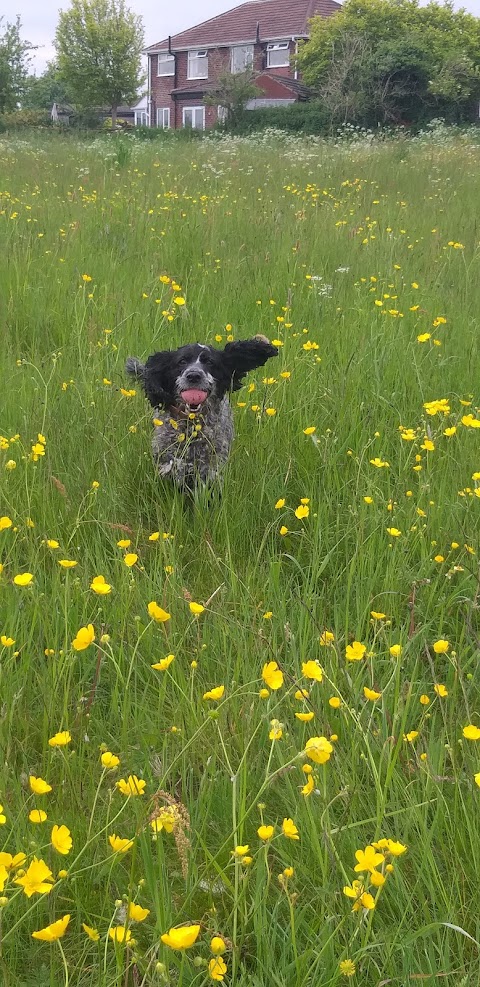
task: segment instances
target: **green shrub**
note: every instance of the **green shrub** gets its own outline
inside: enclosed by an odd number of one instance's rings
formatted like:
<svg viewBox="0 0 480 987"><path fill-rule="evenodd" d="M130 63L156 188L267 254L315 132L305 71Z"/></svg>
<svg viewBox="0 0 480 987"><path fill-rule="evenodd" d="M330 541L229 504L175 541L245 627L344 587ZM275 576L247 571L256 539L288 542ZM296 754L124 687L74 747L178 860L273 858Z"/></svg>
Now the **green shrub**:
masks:
<svg viewBox="0 0 480 987"><path fill-rule="evenodd" d="M327 111L319 100L310 102L289 104L284 107L268 107L245 111L239 123L235 128L235 133L244 134L267 128L277 128L289 132L308 135L326 133L330 128L330 121ZM222 129L233 130L227 123Z"/></svg>
<svg viewBox="0 0 480 987"><path fill-rule="evenodd" d="M49 126L52 122L50 112L45 110L20 109L13 112L7 113L0 115L0 132L13 129L29 128L39 126Z"/></svg>

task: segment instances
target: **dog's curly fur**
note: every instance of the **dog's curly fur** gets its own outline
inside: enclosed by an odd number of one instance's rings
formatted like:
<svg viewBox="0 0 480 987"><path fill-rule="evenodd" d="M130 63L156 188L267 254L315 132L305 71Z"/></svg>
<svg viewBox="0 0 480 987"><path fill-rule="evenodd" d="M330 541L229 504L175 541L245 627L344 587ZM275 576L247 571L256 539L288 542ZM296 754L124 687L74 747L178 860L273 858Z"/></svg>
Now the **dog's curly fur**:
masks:
<svg viewBox="0 0 480 987"><path fill-rule="evenodd" d="M158 415L152 442L154 458L160 475L171 478L181 489L193 489L197 483L206 484L218 479L229 454L234 435L233 415L228 398L228 393L239 389L247 372L265 364L270 357L277 355L278 351L263 335L252 339L228 343L222 351L203 344L190 344L173 351L156 352L144 364L135 358L128 358L126 366L127 372L139 380L150 403Z"/></svg>

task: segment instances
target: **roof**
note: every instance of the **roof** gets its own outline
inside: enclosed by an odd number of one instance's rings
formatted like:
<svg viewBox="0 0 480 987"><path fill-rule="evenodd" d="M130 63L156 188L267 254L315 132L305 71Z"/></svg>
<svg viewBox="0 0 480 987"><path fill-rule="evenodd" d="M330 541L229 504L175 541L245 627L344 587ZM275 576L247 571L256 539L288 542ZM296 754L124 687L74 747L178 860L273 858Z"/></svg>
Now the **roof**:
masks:
<svg viewBox="0 0 480 987"><path fill-rule="evenodd" d="M308 20L317 15L327 17L341 9L341 5L334 0L251 0L171 37L172 50L182 51L196 45L201 46L242 43L254 43L257 37L257 25L259 39L263 41L295 37L309 37ZM145 49L148 54L168 50L169 39L165 39Z"/></svg>
<svg viewBox="0 0 480 987"><path fill-rule="evenodd" d="M281 86L300 99L305 99L312 95L312 90L298 80L270 72L258 74L255 78L255 84L260 91L262 91L262 81L265 79L271 80ZM184 85L172 90L172 97L191 96L202 96L211 90L216 88L217 83L214 81L200 80L193 80Z"/></svg>

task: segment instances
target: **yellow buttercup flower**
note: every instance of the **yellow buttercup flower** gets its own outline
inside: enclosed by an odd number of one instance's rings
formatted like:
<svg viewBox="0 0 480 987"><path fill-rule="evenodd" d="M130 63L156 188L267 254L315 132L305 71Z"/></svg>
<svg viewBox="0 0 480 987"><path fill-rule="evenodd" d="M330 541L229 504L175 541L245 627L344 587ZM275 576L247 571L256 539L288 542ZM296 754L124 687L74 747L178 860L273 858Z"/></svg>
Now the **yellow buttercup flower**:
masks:
<svg viewBox="0 0 480 987"><path fill-rule="evenodd" d="M225 962L222 957L219 955L211 958L208 965L208 972L211 979L216 982L222 982L227 971L227 967Z"/></svg>
<svg viewBox="0 0 480 987"><path fill-rule="evenodd" d="M44 861L38 859L34 856L25 873L23 876L15 879L14 883L22 887L26 896L30 898L34 894L42 894L49 893L52 889L54 879L51 871Z"/></svg>
<svg viewBox="0 0 480 987"><path fill-rule="evenodd" d="M140 922L144 921L148 916L150 914L150 910L143 907L136 903L130 902L128 909L128 915L129 921Z"/></svg>
<svg viewBox="0 0 480 987"><path fill-rule="evenodd" d="M173 654L169 654L158 662L150 666L156 670L165 671L170 665L173 661L175 657Z"/></svg>
<svg viewBox="0 0 480 987"><path fill-rule="evenodd" d="M274 833L274 825L261 825L257 831L259 838L263 841L268 841L273 837Z"/></svg>
<svg viewBox="0 0 480 987"><path fill-rule="evenodd" d="M291 818L284 818L282 825L282 831L283 835L290 839L295 840L299 840L300 838L299 833L297 827L294 822Z"/></svg>
<svg viewBox="0 0 480 987"><path fill-rule="evenodd" d="M111 847L114 853L125 853L133 847L134 843L133 839L121 838L115 834L111 834L108 838Z"/></svg>
<svg viewBox="0 0 480 987"><path fill-rule="evenodd" d="M170 619L171 615L162 608L154 601L151 601L148 605L147 609L150 617L154 620L160 623L166 622Z"/></svg>
<svg viewBox="0 0 480 987"><path fill-rule="evenodd" d="M65 825L58 826L54 824L51 835L51 841L52 845L57 852L63 855L68 855L68 854L72 848L73 842L70 831Z"/></svg>
<svg viewBox="0 0 480 987"><path fill-rule="evenodd" d="M205 608L204 606L195 602L191 601L189 604L189 609L192 614L196 616L197 616L204 612Z"/></svg>
<svg viewBox="0 0 480 987"><path fill-rule="evenodd" d="M311 680L321 682L323 679L323 672L321 668L315 660L309 660L309 661L302 663L302 675L307 678Z"/></svg>
<svg viewBox="0 0 480 987"><path fill-rule="evenodd" d="M465 739L474 740L480 740L480 729L473 724L469 724L463 728L462 734Z"/></svg>
<svg viewBox="0 0 480 987"><path fill-rule="evenodd" d="M135 941L134 940L130 929L126 929L124 925L111 927L108 934L115 944L124 945L122 944L133 946Z"/></svg>
<svg viewBox="0 0 480 987"><path fill-rule="evenodd" d="M268 687L273 691L279 690L283 684L284 678L283 674L276 661L272 661L265 664L262 671L262 677Z"/></svg>
<svg viewBox="0 0 480 987"><path fill-rule="evenodd" d="M218 701L223 697L225 689L224 684L214 688L208 691L203 694L203 700L209 700Z"/></svg>
<svg viewBox="0 0 480 987"><path fill-rule="evenodd" d="M23 573L15 575L13 579L13 583L18 586L23 587L29 586L32 582L34 578L33 574L28 572Z"/></svg>
<svg viewBox="0 0 480 987"><path fill-rule="evenodd" d="M50 942L56 941L64 935L70 920L71 915L67 914L62 918L51 924L39 930L33 932L31 936L35 939Z"/></svg>
<svg viewBox="0 0 480 987"><path fill-rule="evenodd" d="M177 928L171 928L168 933L161 934L161 941L170 948L174 950L184 950L190 948L196 941L200 932L200 924L188 925Z"/></svg>
<svg viewBox="0 0 480 987"><path fill-rule="evenodd" d="M56 734L51 738L48 741L49 746L52 747L65 746L70 743L72 739L71 735L69 731L61 731Z"/></svg>
<svg viewBox="0 0 480 987"><path fill-rule="evenodd" d="M126 782L125 779L119 779L116 784L116 786L123 795L127 796L136 796L143 795L146 787L146 781L137 777L136 775L129 775L129 776Z"/></svg>
<svg viewBox="0 0 480 987"><path fill-rule="evenodd" d="M95 639L95 632L92 624L88 624L88 625L79 629L72 643L72 647L77 651L85 650Z"/></svg>
<svg viewBox="0 0 480 987"><path fill-rule="evenodd" d="M52 786L42 779L34 776L29 776L29 784L32 792L39 795L48 793L52 791Z"/></svg>
<svg viewBox="0 0 480 987"><path fill-rule="evenodd" d="M382 693L368 688L369 687L364 687L363 692L366 699L370 701L376 701L381 697Z"/></svg>
<svg viewBox="0 0 480 987"><path fill-rule="evenodd" d="M90 585L90 589L98 595L106 595L111 594L112 586L106 582L104 575L99 575L95 577Z"/></svg>
<svg viewBox="0 0 480 987"><path fill-rule="evenodd" d="M365 655L366 651L366 646L358 641L353 641L353 643L346 646L345 655L348 661L358 661L363 659Z"/></svg>
<svg viewBox="0 0 480 987"><path fill-rule="evenodd" d="M109 751L106 751L101 754L101 760L102 766L108 770L112 770L119 766L120 762L120 758Z"/></svg>
<svg viewBox="0 0 480 987"><path fill-rule="evenodd" d="M138 560L138 555L135 553L127 553L124 557L123 561L126 566L130 568L134 566Z"/></svg>
<svg viewBox="0 0 480 987"><path fill-rule="evenodd" d="M305 746L305 753L307 757L315 763L322 764L326 763L330 758L333 751L333 745L324 737L313 737L308 740Z"/></svg>

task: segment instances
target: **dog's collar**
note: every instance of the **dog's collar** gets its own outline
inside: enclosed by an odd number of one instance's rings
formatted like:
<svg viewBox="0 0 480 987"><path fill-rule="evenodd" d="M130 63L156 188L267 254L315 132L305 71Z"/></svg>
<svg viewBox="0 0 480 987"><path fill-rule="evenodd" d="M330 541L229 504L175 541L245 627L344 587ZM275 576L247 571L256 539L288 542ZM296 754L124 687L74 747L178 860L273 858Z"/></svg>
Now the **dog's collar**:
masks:
<svg viewBox="0 0 480 987"><path fill-rule="evenodd" d="M189 421L193 422L199 419L203 420L203 416L198 412L187 412L185 408L182 408L171 404L167 410L168 415L175 420Z"/></svg>

